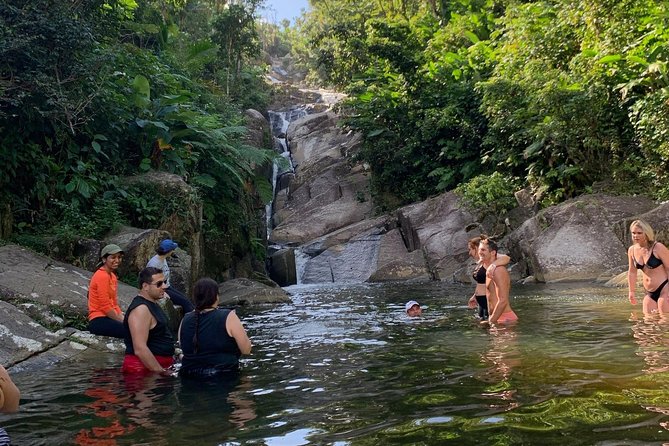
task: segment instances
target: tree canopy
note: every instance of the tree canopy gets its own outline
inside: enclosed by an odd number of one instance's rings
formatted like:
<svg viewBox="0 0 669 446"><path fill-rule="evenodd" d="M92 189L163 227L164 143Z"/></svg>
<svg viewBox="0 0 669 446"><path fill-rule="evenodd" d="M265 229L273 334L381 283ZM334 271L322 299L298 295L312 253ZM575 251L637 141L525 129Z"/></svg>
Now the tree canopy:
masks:
<svg viewBox="0 0 669 446"><path fill-rule="evenodd" d="M313 0L311 11L298 24L310 47L295 52L322 81L350 94L343 106L347 126L364 134L364 144L358 158L372 166L374 189L380 202L389 206L416 201L494 172L519 180L511 183L531 187L546 205L583 193L606 181L612 191L649 193L656 198L667 198L667 98L667 4L653 1L563 0L540 1L492 0L423 1L401 0Z"/></svg>

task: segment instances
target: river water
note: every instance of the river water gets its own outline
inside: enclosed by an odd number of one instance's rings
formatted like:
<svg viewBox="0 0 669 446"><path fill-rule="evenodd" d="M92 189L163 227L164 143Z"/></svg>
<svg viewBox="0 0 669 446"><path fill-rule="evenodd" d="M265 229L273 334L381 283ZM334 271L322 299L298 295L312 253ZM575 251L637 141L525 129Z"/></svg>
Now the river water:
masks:
<svg viewBox="0 0 669 446"><path fill-rule="evenodd" d="M80 361L38 371L18 373L13 377L23 393L20 414L0 416L0 425L5 427L16 445L378 445L395 444L428 445L523 445L660 445L669 443L669 326L656 320L646 321L627 302L625 290L572 285L514 286L512 303L521 320L514 328L482 329L465 305L472 288L436 283L289 287L293 303L238 310L254 343L253 355L244 361L242 374L237 382L195 383L167 377L129 381L119 373L120 354L83 354ZM403 314L403 303L413 298L425 308L421 319L410 319Z"/></svg>

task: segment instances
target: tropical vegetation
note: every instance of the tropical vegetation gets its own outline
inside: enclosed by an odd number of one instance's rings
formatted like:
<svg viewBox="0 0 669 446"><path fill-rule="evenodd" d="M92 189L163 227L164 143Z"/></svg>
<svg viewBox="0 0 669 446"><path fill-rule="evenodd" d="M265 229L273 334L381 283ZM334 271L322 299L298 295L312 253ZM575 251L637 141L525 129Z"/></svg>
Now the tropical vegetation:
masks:
<svg viewBox="0 0 669 446"><path fill-rule="evenodd" d="M248 107L264 109L270 93L263 77L255 19L260 0L247 0L229 5L219 0L88 0L68 1L46 0L7 0L0 5L0 210L5 234L49 252L44 241L75 237L101 238L116 225L127 224L148 228L160 224L160 217L190 203L182 197L162 197L153 190L128 185L121 179L150 171L165 171L185 178L203 204L205 235L209 245L227 245L222 255L248 252L257 239L262 220L258 214L271 188L257 167L271 161L273 152L246 144L241 111Z"/></svg>
<svg viewBox="0 0 669 446"><path fill-rule="evenodd" d="M666 168L669 160L667 47L669 38L668 4L654 1L512 0L388 0L311 0L312 10L298 24L302 38L313 44L305 51L304 40L295 45L294 58L310 67L312 77L350 94L342 107L348 127L363 133L365 141L358 159L370 165L377 201L388 207L423 199L474 179L479 185L494 172L510 179L509 186L527 187L546 205L598 189L630 193L643 192L663 200L669 196Z"/></svg>
<svg viewBox="0 0 669 446"><path fill-rule="evenodd" d="M349 97L340 105L344 125L363 134L363 145L354 160L370 166L373 196L381 211L454 189L471 205L493 201L497 213L513 207L513 192L526 187L544 206L595 190L648 194L657 199L668 199L669 131L669 76L667 65L669 42L669 5L651 0L454 0L310 0L311 9L295 22L268 23L259 19L264 0L8 0L0 4L0 236L28 239L36 235L100 237L115 225L127 223L144 227L155 225L161 209L183 207L189 200L152 201L153 191L124 184L122 178L156 170L178 174L192 186L204 206L205 238L228 255L252 251L262 258L261 209L271 190L257 168L272 159L272 152L245 145L240 111L248 107L264 110L273 94L263 77L271 56L306 74L305 82L344 91Z"/></svg>

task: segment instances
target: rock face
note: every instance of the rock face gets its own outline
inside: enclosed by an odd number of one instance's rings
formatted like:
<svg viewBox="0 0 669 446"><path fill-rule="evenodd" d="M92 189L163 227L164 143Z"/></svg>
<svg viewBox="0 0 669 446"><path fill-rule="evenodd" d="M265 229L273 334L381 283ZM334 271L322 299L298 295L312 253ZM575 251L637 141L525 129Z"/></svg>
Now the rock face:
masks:
<svg viewBox="0 0 669 446"><path fill-rule="evenodd" d="M270 237L270 243L279 244L301 244L337 230L359 221L371 215L372 206L367 188L367 174L358 166L350 166L343 154L355 152L359 144L359 139L345 134L337 125L337 116L329 111L306 116L290 124L288 131L288 139L293 160L296 165L296 173L289 181L288 187L277 192L273 218L275 226Z"/></svg>
<svg viewBox="0 0 669 446"><path fill-rule="evenodd" d="M297 166L285 189L280 190L275 203L274 227L269 240L283 248L270 260L270 274L280 284L331 282L354 282L400 280L448 280L471 282L472 262L467 253L467 239L494 230L487 221L477 222L475 216L461 205L456 195L448 193L408 206L381 217L372 215L373 203L367 188L368 174L361 165L352 165L350 155L355 153L360 143L359 137L342 131L337 125L337 117L332 111L310 115L292 122L288 128L289 149ZM509 269L513 280L529 279L544 282L587 280L607 280L626 269L626 249L631 244L628 227L631 221L640 217L652 224L660 241L669 241L669 204L658 206L651 200L641 197L617 197L598 194L583 196L539 212L537 201L528 189L516 194L519 206L508 214L505 229L507 236L498 241L503 251L509 253L513 261ZM294 251L294 268L289 257Z"/></svg>
<svg viewBox="0 0 669 446"><path fill-rule="evenodd" d="M183 247L187 247L189 253L191 257L189 268L191 276L188 280L191 284L202 275L204 267L204 252L202 228L202 213L203 207L202 202L198 199L194 189L179 176L163 172L152 171L145 174L126 178L122 180L124 184L135 185L159 189L162 195L170 196L183 201L186 212L175 212L165 217L156 229L160 231L164 231ZM155 247L145 243L140 249L141 255L137 258L142 258L149 254L153 255Z"/></svg>
<svg viewBox="0 0 669 446"><path fill-rule="evenodd" d="M628 222L652 210L656 205L650 200L638 197L615 197L598 194L583 196L546 209L524 223L516 230L512 232L506 240L512 259L525 262L528 274L534 276L537 281L547 282L583 280L594 280L603 275L611 277L625 269L627 264L626 255L627 248L631 242L625 240L628 236ZM661 219L652 219L659 224ZM668 220L662 221L665 228Z"/></svg>
<svg viewBox="0 0 669 446"><path fill-rule="evenodd" d="M281 189L281 184L275 200L273 219L275 226L270 235L270 243L295 250L295 279L290 261L285 260L290 251L282 250L271 258L269 268L271 276L280 284L331 282L351 282L450 278L466 257L467 226L474 220L468 212L461 210L454 195L448 194L401 209L395 214L376 218L372 215L373 203L368 188L369 174L362 165L352 164L350 160L359 148L360 135L344 132L339 128L337 115L329 111L309 115L291 122L287 134L290 153L296 165L295 174L289 177L287 187Z"/></svg>

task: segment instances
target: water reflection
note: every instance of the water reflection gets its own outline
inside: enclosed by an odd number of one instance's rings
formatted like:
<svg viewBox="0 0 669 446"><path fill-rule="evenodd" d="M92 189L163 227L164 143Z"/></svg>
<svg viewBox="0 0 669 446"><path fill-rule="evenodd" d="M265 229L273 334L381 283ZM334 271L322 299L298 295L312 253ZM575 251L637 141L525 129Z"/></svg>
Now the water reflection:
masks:
<svg viewBox="0 0 669 446"><path fill-rule="evenodd" d="M521 360L518 345L518 340L514 325L508 327L490 328L490 346L481 356L482 361L486 366L484 372L479 375L479 379L490 384L481 395L487 399L496 399L501 401L492 407L502 410L509 410L518 407L518 403L515 399L516 390L512 384L512 370L521 365Z"/></svg>
<svg viewBox="0 0 669 446"><path fill-rule="evenodd" d="M630 319L633 323L631 327L634 339L639 347L635 353L643 359L646 365L643 372L652 373L669 372L669 332L669 321L663 320L658 317L640 315L636 313L632 313Z"/></svg>
<svg viewBox="0 0 669 446"><path fill-rule="evenodd" d="M119 369L100 369L94 370L90 378L90 386L84 391L84 395L92 399L77 410L82 416L91 420L92 427L81 429L75 438L75 444L79 446L87 445L114 446L118 445L116 439L134 431L135 425L125 425L119 414L119 409L130 407L127 396L119 395L118 379Z"/></svg>

